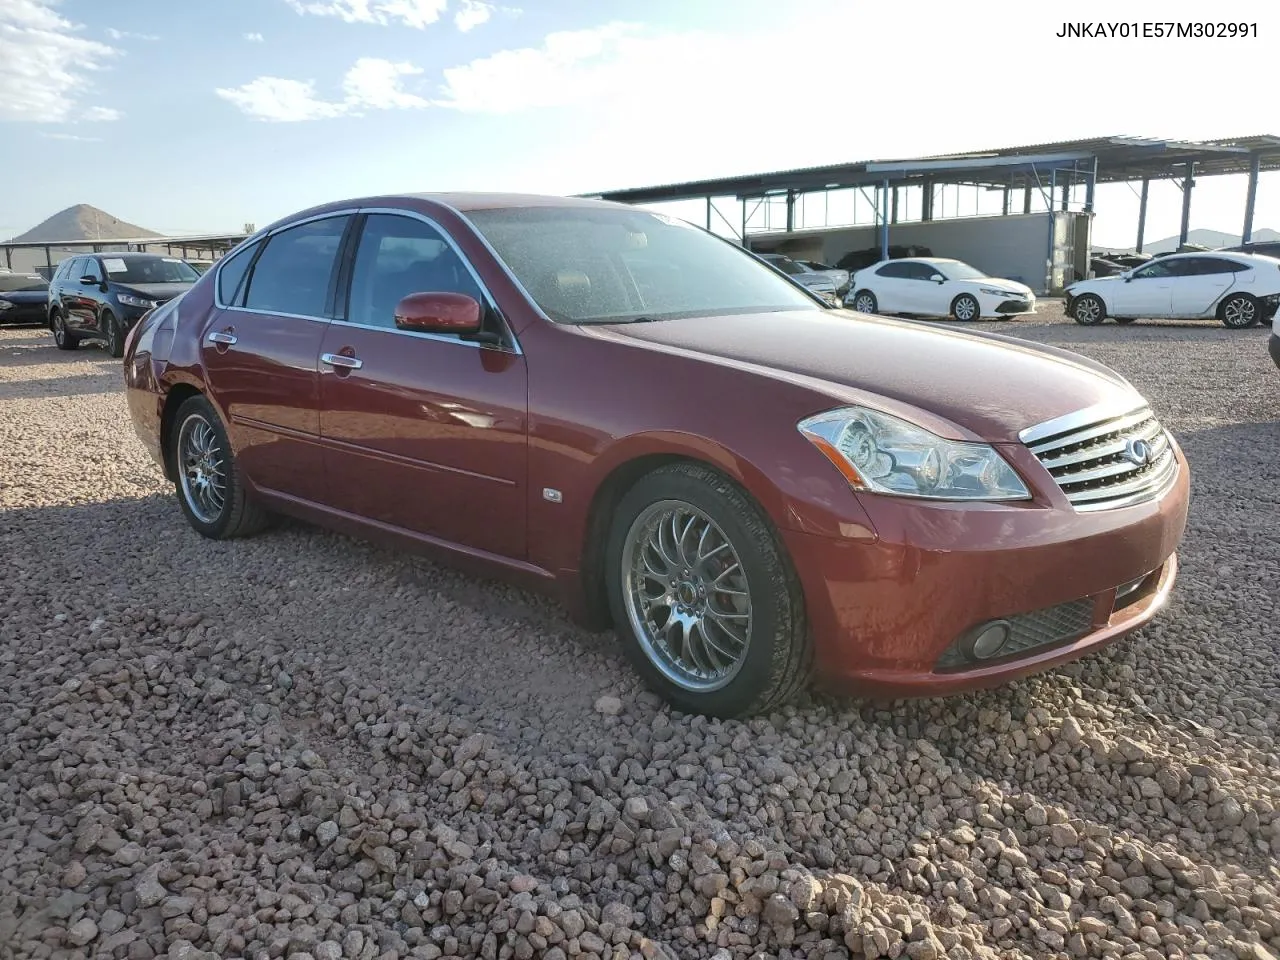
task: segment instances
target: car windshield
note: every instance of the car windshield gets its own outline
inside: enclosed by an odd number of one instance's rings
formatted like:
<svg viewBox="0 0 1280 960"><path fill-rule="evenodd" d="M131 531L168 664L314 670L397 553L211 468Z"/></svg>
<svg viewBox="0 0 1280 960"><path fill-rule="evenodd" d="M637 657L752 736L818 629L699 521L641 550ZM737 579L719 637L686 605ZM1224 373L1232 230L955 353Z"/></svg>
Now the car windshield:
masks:
<svg viewBox="0 0 1280 960"><path fill-rule="evenodd" d="M945 261L937 265L948 278L954 280L973 280L987 278L987 274L968 264L958 261Z"/></svg>
<svg viewBox="0 0 1280 960"><path fill-rule="evenodd" d="M157 284L193 282L199 279L199 274L188 264L179 258L161 257L116 257L104 256L102 260L108 279L112 282L127 284Z"/></svg>
<svg viewBox="0 0 1280 960"><path fill-rule="evenodd" d="M811 298L744 250L688 223L659 214L636 210L566 206L560 207L498 208L468 212L468 217L550 319L566 323L596 323L674 319L680 317L824 309Z"/></svg>
<svg viewBox="0 0 1280 960"><path fill-rule="evenodd" d="M48 283L39 275L16 274L0 274L0 292L35 291L48 289Z"/></svg>

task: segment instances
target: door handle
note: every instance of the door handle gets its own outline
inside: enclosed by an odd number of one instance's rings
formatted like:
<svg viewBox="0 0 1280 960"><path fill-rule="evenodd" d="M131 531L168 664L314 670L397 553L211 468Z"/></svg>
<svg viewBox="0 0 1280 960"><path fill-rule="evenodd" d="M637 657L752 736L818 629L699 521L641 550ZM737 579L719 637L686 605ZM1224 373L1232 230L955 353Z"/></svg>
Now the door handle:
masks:
<svg viewBox="0 0 1280 960"><path fill-rule="evenodd" d="M230 333L218 331L209 334L207 339L211 343L226 345L233 345L237 342L237 338Z"/></svg>
<svg viewBox="0 0 1280 960"><path fill-rule="evenodd" d="M320 356L321 361L330 366L353 370L361 369L363 365L362 361L357 358L340 354L327 353Z"/></svg>

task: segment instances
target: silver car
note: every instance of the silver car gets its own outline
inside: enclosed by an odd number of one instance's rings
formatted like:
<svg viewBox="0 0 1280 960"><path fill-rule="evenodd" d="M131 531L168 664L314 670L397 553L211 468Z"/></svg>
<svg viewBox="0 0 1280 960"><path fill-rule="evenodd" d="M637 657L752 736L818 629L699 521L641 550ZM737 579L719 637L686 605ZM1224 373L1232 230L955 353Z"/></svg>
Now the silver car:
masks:
<svg viewBox="0 0 1280 960"><path fill-rule="evenodd" d="M799 262L780 254L768 253L761 253L756 255L792 279L825 299L839 303L836 281L824 272L819 272Z"/></svg>

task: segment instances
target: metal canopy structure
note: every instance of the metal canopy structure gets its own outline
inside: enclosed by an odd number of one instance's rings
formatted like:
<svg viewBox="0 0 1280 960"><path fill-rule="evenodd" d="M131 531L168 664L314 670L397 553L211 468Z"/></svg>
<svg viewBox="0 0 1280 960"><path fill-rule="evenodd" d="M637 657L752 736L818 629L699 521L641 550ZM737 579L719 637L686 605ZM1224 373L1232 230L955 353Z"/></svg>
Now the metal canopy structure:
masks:
<svg viewBox="0 0 1280 960"><path fill-rule="evenodd" d="M793 229L792 209L797 195L842 189L876 187L875 210L882 248L887 256L889 223L896 218L898 187L924 187L922 220L932 220L932 188L941 185L961 185L1005 191L1004 212L1010 213L1010 192L1021 189L1025 193L1024 212L1030 212L1033 189L1047 196L1050 210L1060 188L1065 202L1071 188L1083 185L1086 191L1084 212L1092 212L1094 188L1099 183L1142 182L1137 248L1141 251L1150 180L1174 179L1184 191L1180 238L1185 243L1189 230L1191 189L1197 177L1240 174L1249 176L1243 239L1251 237L1257 178L1261 172L1280 171L1280 138L1274 134L1198 142L1118 136L1047 143L956 154L893 160L865 161L663 185L604 191L583 196L634 204L706 199L709 226L714 197L733 197L743 204L742 242L746 245L747 202L786 196L788 232Z"/></svg>
<svg viewBox="0 0 1280 960"><path fill-rule="evenodd" d="M14 250L44 250L47 267L51 270L54 264L52 250L65 250L99 252L111 248L142 252L152 248L163 248L171 256L176 249L185 259L190 251L209 254L215 258L223 254L246 238L248 234L213 234L169 237L159 236L136 238L109 238L54 241L12 241L0 242L0 250L4 251L5 267L12 270L12 259Z"/></svg>

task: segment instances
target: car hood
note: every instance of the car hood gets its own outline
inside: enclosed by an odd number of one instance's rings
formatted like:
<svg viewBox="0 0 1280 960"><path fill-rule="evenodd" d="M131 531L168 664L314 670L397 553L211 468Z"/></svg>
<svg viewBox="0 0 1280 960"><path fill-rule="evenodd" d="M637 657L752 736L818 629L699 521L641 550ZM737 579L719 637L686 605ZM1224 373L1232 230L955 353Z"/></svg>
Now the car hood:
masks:
<svg viewBox="0 0 1280 960"><path fill-rule="evenodd" d="M1033 292L1029 286L1016 281L998 278L983 278L979 279L967 279L956 282L960 284L975 289L983 288L1024 295L1031 295Z"/></svg>
<svg viewBox="0 0 1280 960"><path fill-rule="evenodd" d="M191 288L195 281L190 282L170 283L138 283L125 285L119 284L116 288L118 292L132 293L144 298L163 302Z"/></svg>
<svg viewBox="0 0 1280 960"><path fill-rule="evenodd" d="M995 334L946 330L931 324L867 316L844 310L764 313L579 327L584 333L652 349L668 350L728 366L748 365L754 372L807 385L840 402L858 402L857 393L872 395L927 412L989 442L1016 442L1019 430L1099 404L1142 405L1143 398L1117 373L1080 355ZM969 439L964 433L951 431L950 439Z"/></svg>

